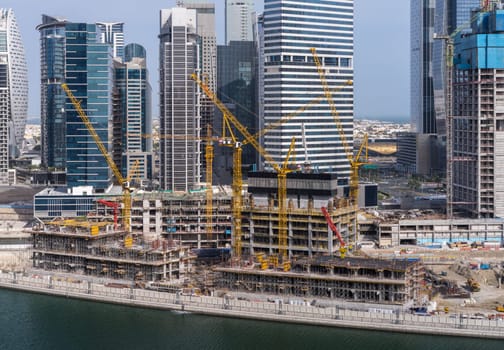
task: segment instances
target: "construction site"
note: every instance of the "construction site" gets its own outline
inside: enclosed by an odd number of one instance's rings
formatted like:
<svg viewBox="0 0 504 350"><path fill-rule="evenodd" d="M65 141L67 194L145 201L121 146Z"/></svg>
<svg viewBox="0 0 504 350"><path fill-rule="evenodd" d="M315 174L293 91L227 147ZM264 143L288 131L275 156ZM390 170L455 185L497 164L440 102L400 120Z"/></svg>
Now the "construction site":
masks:
<svg viewBox="0 0 504 350"><path fill-rule="evenodd" d="M425 273L423 264L418 261L400 260L393 261L355 257L347 257L343 259L339 257L322 256L314 259L301 259L291 262L291 270L287 272L273 268L260 271L253 265L248 268L215 268L220 273L219 286L231 291L264 293L285 296L296 296L306 298L324 298L337 299L358 302L392 304L403 304L418 300L422 283Z"/></svg>
<svg viewBox="0 0 504 350"><path fill-rule="evenodd" d="M86 206L72 205L76 216L86 215L83 220L68 219L68 211L62 210L69 197L50 190L36 198L35 214L44 223L33 230L33 267L112 278L141 281L171 281L191 271L188 248L217 248L232 245L233 258L223 262L210 275L207 267L196 269L199 273L187 277L196 284L202 282L203 291L211 288L334 298L364 302L387 303L404 303L418 298L423 272L422 264L417 261L392 261L353 256L354 246L358 240L357 219L359 192L359 167L367 163L367 137L363 139L355 154L338 119L320 60L313 48L312 53L324 90L324 95L332 108L336 124L350 168L350 177L310 170L308 158L301 168L293 156L296 140L292 138L286 158L278 164L258 141L261 135L287 121L319 101L319 97L297 111L252 136L197 75L190 76L223 114L222 135L214 138L209 128L206 139L206 189L188 194L139 191L132 187L136 163L126 177L121 173L101 141L78 101L66 85L62 86L103 155L122 190L109 195L89 197L87 189L71 192L81 196ZM213 142L233 149L233 180L231 195L222 190L215 193L212 183ZM241 157L243 145L252 145L273 171L249 173L247 188L243 184ZM54 219L59 210L62 218Z"/></svg>
<svg viewBox="0 0 504 350"><path fill-rule="evenodd" d="M101 141L78 101L66 85L62 86L104 157L122 191L90 197L87 189L72 189L71 193L77 195L86 205L72 205L76 217L84 215L82 220L68 219L68 197L57 191L48 191L35 200L35 214L44 223L33 230L33 267L117 279L147 282L170 281L185 276L192 285L208 292L218 289L331 298L362 302L398 304L418 300L424 275L422 263L418 261L373 259L354 256L355 246L359 239L357 220L359 195L359 168L367 162L367 137L363 139L357 152L346 140L345 133L338 119L320 60L313 48L312 53L324 90L324 95L330 105L349 165L350 177L312 171L307 158L302 168L293 156L296 140L292 138L287 155L282 162L276 162L258 141L261 135L289 120L320 100L316 99L296 112L252 135L246 129L195 73L191 77L223 114L222 135L216 138L207 129L206 146L206 187L191 193L148 192L135 189L131 184L138 164L134 165L127 176L122 174ZM214 141L233 150L233 176L230 194L212 185L212 159ZM211 271L206 265L195 262L197 273L192 274L190 248L218 249L230 245L234 256ZM243 145L252 145L264 159L271 171L249 173L247 187L243 185L241 157Z"/></svg>
<svg viewBox="0 0 504 350"><path fill-rule="evenodd" d="M32 259L34 268L88 275L97 277L137 281L167 281L179 279L184 268L184 264L190 265L190 259L187 249L175 245L173 241L157 240L149 244L134 241L125 231L115 229L111 223L101 222L92 223L74 220L65 220L48 223L41 227L35 227L31 232L33 239Z"/></svg>

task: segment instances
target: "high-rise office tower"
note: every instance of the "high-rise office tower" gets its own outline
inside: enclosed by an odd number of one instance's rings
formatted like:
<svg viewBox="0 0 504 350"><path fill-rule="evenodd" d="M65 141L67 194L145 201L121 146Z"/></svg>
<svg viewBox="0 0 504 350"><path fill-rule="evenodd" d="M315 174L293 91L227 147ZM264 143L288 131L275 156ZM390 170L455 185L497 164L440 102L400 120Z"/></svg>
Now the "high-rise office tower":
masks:
<svg viewBox="0 0 504 350"><path fill-rule="evenodd" d="M434 108L433 78L432 63L432 53L434 26L435 0L411 0L411 19L410 36L411 44L410 48L411 52L410 61L410 82L411 86L410 93L411 98L410 101L411 124L414 132L422 134L429 134L436 133L436 128Z"/></svg>
<svg viewBox="0 0 504 350"><path fill-rule="evenodd" d="M197 85L190 79L190 75L195 72L199 73L199 63L200 59L198 43L196 10L179 7L169 9L162 9L160 13L160 140L160 185L162 189L176 191L188 191L199 187L200 179L200 129L200 111L199 104L200 94Z"/></svg>
<svg viewBox="0 0 504 350"><path fill-rule="evenodd" d="M473 216L483 218L504 217L504 175L498 170L504 163L504 61L501 56L504 51L504 10L499 9L491 12L481 12L477 20L472 23L472 33L456 37L455 41L454 64L452 130L453 128L453 162L452 178L453 209L463 210Z"/></svg>
<svg viewBox="0 0 504 350"><path fill-rule="evenodd" d="M437 175L444 176L446 161L443 139L437 136L439 121L436 116L435 108L434 75L435 66L433 61L434 55L433 47L437 44L434 38L434 28L437 0L411 0L410 5L411 22L410 33L410 112L412 135L406 136L402 135L401 145L405 145L407 140L412 142L409 146L398 149L400 162L398 164L403 168L420 175ZM411 163L403 163L408 159ZM406 152L409 154L400 154Z"/></svg>
<svg viewBox="0 0 504 350"><path fill-rule="evenodd" d="M470 22L472 11L480 6L480 0L436 0L435 5L434 32L437 34L444 34L449 35L458 30L462 32L470 32ZM444 40L434 40L433 45L432 64L433 74L434 102L437 134L441 137L446 137L446 109L445 86L446 49Z"/></svg>
<svg viewBox="0 0 504 350"><path fill-rule="evenodd" d="M253 41L231 41L229 45L218 45L218 65L217 94L219 98L246 128L251 134L255 134L258 129L257 104L257 50ZM228 147L220 147L215 152L216 159L214 168L214 172L219 178L219 183L224 184L231 184L232 156ZM244 147L242 157L242 172L245 176L249 170L255 170L258 162L258 156L256 150L252 147Z"/></svg>
<svg viewBox="0 0 504 350"><path fill-rule="evenodd" d="M354 0L344 0L317 2L309 0L266 0L264 15L264 58L265 62L264 85L264 114L265 126L290 115L323 93L322 85L310 49L315 47L323 66L330 89L343 88L333 93L334 102L350 153L353 146L353 87L347 85L343 87L348 80L353 80L353 54ZM292 137L296 137L296 155L303 155L306 143L307 159L314 169L335 172L342 177L349 177L350 170L341 136L330 107L326 100L293 117L290 121L266 134L263 141L266 149L277 163L281 163L286 157ZM301 141L304 128L305 142Z"/></svg>
<svg viewBox="0 0 504 350"><path fill-rule="evenodd" d="M254 0L225 0L225 41L227 45L232 41L252 41L253 39L252 27L254 7Z"/></svg>
<svg viewBox="0 0 504 350"><path fill-rule="evenodd" d="M0 8L0 184L9 184L8 177L9 157L15 156L21 146L24 139L24 135L27 116L28 98L28 88L27 67L23 45L20 32L12 9L6 9Z"/></svg>
<svg viewBox="0 0 504 350"><path fill-rule="evenodd" d="M133 177L143 180L152 179L152 140L151 136L152 132L151 99L151 87L149 83L145 48L138 44L128 44L125 48L125 58L124 63L115 60L114 79L114 86L118 95L118 108L115 108L114 117L114 128L117 132L114 138L114 160L119 164L124 177L127 177L135 162L138 161L138 168Z"/></svg>
<svg viewBox="0 0 504 350"><path fill-rule="evenodd" d="M196 33L200 39L200 74L205 82L211 89L212 91L216 92L217 67L217 50L215 26L215 5L205 0L184 0L183 5L186 9L192 9L196 10ZM215 107L213 102L203 93L200 97L200 115L201 119L200 123L204 136L206 136L207 125L214 126L214 115ZM200 152L201 156L200 162L203 170L206 168L206 161L204 151L205 147L205 143L201 143L201 148Z"/></svg>
<svg viewBox="0 0 504 350"><path fill-rule="evenodd" d="M69 189L83 186L91 187L99 193L105 190L111 185L111 172L96 144L60 85L65 82L79 100L83 109L93 124L97 133L107 147L109 140L109 117L112 113L112 62L110 44L97 42L97 28L95 24L79 23L71 23L64 19L42 15L42 23L37 28L40 33L41 55L41 106L42 162L45 167L66 170L66 182Z"/></svg>
<svg viewBox="0 0 504 350"><path fill-rule="evenodd" d="M97 22L96 24L99 29L100 27L101 33L99 34L100 42L110 44L112 47L112 54L114 58L124 59L124 23L120 22Z"/></svg>
<svg viewBox="0 0 504 350"><path fill-rule="evenodd" d="M257 88L256 94L257 98L257 124L258 130L264 129L264 66L265 62L264 57L264 17L262 13L254 13L253 20L253 38L256 50L257 66L256 78L257 78L256 88ZM264 170L263 164L258 157L257 167L260 171ZM259 140L260 145L264 145L264 137L260 135Z"/></svg>

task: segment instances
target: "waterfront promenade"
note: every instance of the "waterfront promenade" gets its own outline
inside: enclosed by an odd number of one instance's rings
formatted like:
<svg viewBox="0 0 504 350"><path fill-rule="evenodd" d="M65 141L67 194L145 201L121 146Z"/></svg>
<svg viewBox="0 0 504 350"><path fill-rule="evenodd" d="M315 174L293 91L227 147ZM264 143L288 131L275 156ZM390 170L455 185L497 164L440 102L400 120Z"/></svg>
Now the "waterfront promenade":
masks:
<svg viewBox="0 0 504 350"><path fill-rule="evenodd" d="M374 312L348 310L338 306L324 308L306 305L295 305L257 301L247 301L234 299L230 297L217 297L186 295L133 288L122 288L110 287L89 281L59 280L46 276L8 272L10 273L0 273L0 287L72 298L149 308L172 310L217 316L230 317L324 326L389 331L407 333L447 335L482 338L504 339L504 320L473 319L459 315L452 317L445 315L422 316L399 312L385 312L375 308Z"/></svg>

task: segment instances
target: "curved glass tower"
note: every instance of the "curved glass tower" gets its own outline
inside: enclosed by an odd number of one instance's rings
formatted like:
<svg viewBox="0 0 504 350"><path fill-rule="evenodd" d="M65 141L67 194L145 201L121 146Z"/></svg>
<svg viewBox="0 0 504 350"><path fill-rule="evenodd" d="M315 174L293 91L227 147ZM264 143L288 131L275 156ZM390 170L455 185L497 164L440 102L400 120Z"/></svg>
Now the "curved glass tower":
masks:
<svg viewBox="0 0 504 350"><path fill-rule="evenodd" d="M27 67L23 43L22 45L21 35L12 9L6 9L0 8L0 183L6 183L9 160L9 155L14 157L21 147L24 139L24 135L27 116L28 100L28 88Z"/></svg>

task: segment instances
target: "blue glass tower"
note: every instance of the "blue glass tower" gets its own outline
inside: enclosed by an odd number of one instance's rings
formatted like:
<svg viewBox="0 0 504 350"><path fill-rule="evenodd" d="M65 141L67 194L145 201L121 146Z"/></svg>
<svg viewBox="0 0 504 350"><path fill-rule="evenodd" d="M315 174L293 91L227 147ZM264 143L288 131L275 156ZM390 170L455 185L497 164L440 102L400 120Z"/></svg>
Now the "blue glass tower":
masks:
<svg viewBox="0 0 504 350"><path fill-rule="evenodd" d="M434 32L440 34L450 34L459 28L462 32L466 32L470 31L470 24L471 12L479 7L481 0L436 0L435 7L434 28ZM440 40L434 40L433 45L432 58L432 62L435 116L437 133L444 136L446 133L446 112L445 89L445 69L446 59L445 54L446 50L444 41Z"/></svg>
<svg viewBox="0 0 504 350"><path fill-rule="evenodd" d="M453 92L452 135L453 152L452 189L454 207L478 218L504 217L504 175L498 170L504 162L504 10L498 9L490 12L480 12L476 20L472 24L472 33L463 35L458 35L455 40Z"/></svg>
<svg viewBox="0 0 504 350"><path fill-rule="evenodd" d="M111 114L112 62L110 45L98 42L97 29L96 24L70 23L65 20L43 15L43 23L37 27L41 35L41 92L42 147L44 166L66 170L68 187L91 186L100 193L111 185L111 173L102 155L69 99L61 88L61 83L66 82L76 97L105 145L109 143L109 118Z"/></svg>
<svg viewBox="0 0 504 350"><path fill-rule="evenodd" d="M220 100L224 102L231 111L237 118L247 129L251 134L255 134L258 130L257 103L257 68L256 47L254 41L232 41L227 45L219 45L217 53L218 60L217 73L217 93ZM219 147L215 152L216 156L214 173L219 177L219 183L224 184L230 184L231 180L232 158L229 153L231 150L227 147ZM243 167L242 173L246 175L248 171L255 170L258 162L258 155L256 151L253 147L247 147L243 149L242 162ZM214 128L222 126L215 123Z"/></svg>

